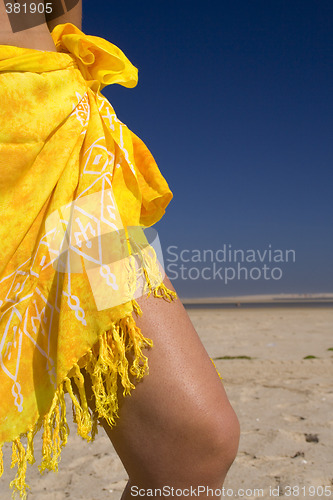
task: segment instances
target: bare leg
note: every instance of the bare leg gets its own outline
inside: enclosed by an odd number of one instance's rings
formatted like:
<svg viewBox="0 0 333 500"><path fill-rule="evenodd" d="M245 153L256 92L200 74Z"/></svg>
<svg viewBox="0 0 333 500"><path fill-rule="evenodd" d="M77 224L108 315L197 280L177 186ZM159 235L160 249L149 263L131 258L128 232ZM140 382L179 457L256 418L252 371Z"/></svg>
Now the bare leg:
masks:
<svg viewBox="0 0 333 500"><path fill-rule="evenodd" d="M131 499L131 486L146 489L162 488L166 486L183 489L203 485L214 489L221 488L226 474L237 453L239 438L239 423L215 369L179 299L169 304L163 299L143 296L138 301L143 313L142 317L137 317L136 322L145 336L153 340L155 346L147 352L149 360L149 374L136 387L131 396L122 399L117 425L111 429L105 422L101 421L128 473L130 480L121 500ZM166 276L164 283L168 288L174 289ZM207 498L204 493L199 498ZM207 497L212 498L211 492Z"/></svg>

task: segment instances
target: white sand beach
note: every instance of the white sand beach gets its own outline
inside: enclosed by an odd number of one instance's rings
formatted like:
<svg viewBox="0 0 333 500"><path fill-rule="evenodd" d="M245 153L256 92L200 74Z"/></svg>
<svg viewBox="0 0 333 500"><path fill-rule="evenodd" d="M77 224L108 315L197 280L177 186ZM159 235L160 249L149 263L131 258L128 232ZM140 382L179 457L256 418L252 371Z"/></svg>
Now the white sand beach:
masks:
<svg viewBox="0 0 333 500"><path fill-rule="evenodd" d="M222 376L225 388L241 423L241 437L238 455L227 477L225 484L225 498L246 499L279 497L284 498L324 498L321 488L329 487L333 495L333 308L287 307L244 308L224 309L192 309L188 312L209 354L213 359ZM75 427L71 424L71 433L68 444L63 450L58 474L52 473L39 474L37 464L28 467L27 481L31 488L28 500L62 500L68 498L72 500L119 500L128 477L102 428L93 443L88 444L75 434ZM0 482L0 500L11 500L11 493L8 486L16 471L10 468L10 447L5 445L5 471ZM41 450L41 440L36 439L36 449ZM300 487L292 495L288 487ZM307 356L316 356L309 359L303 359ZM37 451L36 460L41 459ZM248 490L245 495L240 489Z"/></svg>

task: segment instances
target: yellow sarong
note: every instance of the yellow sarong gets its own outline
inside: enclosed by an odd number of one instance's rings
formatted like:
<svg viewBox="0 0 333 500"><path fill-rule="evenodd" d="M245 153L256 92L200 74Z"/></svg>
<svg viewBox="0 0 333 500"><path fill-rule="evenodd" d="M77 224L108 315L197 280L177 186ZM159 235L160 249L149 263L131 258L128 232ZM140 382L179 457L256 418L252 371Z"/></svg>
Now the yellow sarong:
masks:
<svg viewBox="0 0 333 500"><path fill-rule="evenodd" d="M173 195L145 144L118 119L110 103L100 92L106 85L116 83L133 88L137 82L137 71L120 49L102 38L86 35L71 23L55 26L52 35L58 52L54 52L0 45L0 201L1 215L0 236L1 246L0 271L0 444L13 441L12 465L17 464L18 470L11 486L26 499L25 471L28 463L33 463L33 439L38 429L43 428L43 457L40 470L56 470L62 446L66 443L68 432L64 392L71 395L79 435L92 440L97 424L88 408L83 382L82 367L90 375L98 414L114 426L118 414L117 388L121 387L124 395L129 394L134 387L130 380L130 373L139 381L148 371L148 362L141 349L152 346L152 341L144 337L135 323L132 312L141 313L133 292L138 274L146 280L146 292L172 301L177 295L163 286L155 252L145 245L143 236L129 238L129 228L149 227L160 219ZM136 242L141 256L137 266L132 259ZM125 353L130 351L133 355L130 363ZM99 253L101 249L108 254L107 259ZM0 451L0 475L3 468Z"/></svg>

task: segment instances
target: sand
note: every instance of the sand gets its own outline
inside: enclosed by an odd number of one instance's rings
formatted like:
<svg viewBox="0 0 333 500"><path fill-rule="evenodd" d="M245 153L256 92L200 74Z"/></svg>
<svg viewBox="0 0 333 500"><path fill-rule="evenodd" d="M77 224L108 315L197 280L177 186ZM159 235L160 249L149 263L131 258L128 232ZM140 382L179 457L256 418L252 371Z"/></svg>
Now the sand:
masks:
<svg viewBox="0 0 333 500"><path fill-rule="evenodd" d="M223 377L224 386L241 423L241 437L238 455L225 481L224 498L244 499L265 498L325 498L321 487L330 487L331 494L327 498L333 497L333 350L333 308L272 308L250 309L241 307L229 309L192 309L188 312L210 356L215 359L216 366ZM62 500L68 498L72 500L119 500L127 479L127 474L102 429L93 443L88 444L75 434L75 428L71 424L71 433L68 444L63 451L58 474L48 472L40 476L36 464L28 469L27 481L31 488L28 500ZM11 495L8 485L14 474L14 470L10 469L10 447L5 445L5 471L0 483L0 500L11 500ZM248 356L252 359L216 359L224 357ZM40 451L40 440L36 440L36 448ZM303 359L310 355L316 358ZM238 489L248 490L246 494Z"/></svg>

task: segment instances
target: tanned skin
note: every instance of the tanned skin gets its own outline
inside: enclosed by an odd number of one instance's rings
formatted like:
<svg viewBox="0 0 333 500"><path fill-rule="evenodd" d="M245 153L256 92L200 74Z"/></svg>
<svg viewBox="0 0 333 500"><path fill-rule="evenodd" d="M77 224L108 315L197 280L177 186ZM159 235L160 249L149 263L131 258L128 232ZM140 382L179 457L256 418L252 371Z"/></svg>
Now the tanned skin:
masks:
<svg viewBox="0 0 333 500"><path fill-rule="evenodd" d="M16 6L14 10L14 0L0 0L0 45L13 45L19 47L30 48L39 50L56 51L55 45L50 33L56 25L69 22L82 29L82 0L80 0L70 11L66 12L64 0L53 0L59 8L59 1L63 7L65 13L55 18L51 14L47 14L47 10L52 8L52 3L45 0L23 0L15 1ZM36 5L39 5L40 13L29 12L36 9ZM44 3L44 7L40 6Z"/></svg>

